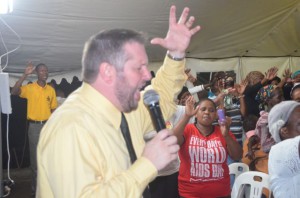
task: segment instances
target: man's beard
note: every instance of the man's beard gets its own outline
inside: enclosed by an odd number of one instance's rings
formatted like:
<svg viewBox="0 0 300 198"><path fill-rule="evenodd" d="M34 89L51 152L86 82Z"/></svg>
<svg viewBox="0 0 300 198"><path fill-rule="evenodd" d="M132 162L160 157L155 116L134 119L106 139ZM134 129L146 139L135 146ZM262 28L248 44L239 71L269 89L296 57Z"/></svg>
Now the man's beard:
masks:
<svg viewBox="0 0 300 198"><path fill-rule="evenodd" d="M118 81L116 84L116 88L115 92L118 99L123 109L123 112L130 112L133 110L137 109L138 105L138 101L136 101L134 97L136 90L135 88L130 87L130 86L127 79L123 74L119 73L118 76Z"/></svg>

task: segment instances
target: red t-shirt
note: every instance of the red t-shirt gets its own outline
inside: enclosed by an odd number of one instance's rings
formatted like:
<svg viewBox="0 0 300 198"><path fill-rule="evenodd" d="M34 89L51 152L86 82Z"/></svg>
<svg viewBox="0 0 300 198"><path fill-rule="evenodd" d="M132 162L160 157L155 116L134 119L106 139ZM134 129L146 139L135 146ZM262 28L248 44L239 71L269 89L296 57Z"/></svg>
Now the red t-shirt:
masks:
<svg viewBox="0 0 300 198"><path fill-rule="evenodd" d="M227 163L227 149L226 142L220 130L219 126L214 126L214 132L206 137L200 133L194 124L188 124L185 128L183 136L184 135L185 140L180 149L179 154L181 163L180 165L178 181L180 196L187 198L215 198L230 195L230 180L229 171ZM233 134L229 132L230 136L235 140L236 140Z"/></svg>

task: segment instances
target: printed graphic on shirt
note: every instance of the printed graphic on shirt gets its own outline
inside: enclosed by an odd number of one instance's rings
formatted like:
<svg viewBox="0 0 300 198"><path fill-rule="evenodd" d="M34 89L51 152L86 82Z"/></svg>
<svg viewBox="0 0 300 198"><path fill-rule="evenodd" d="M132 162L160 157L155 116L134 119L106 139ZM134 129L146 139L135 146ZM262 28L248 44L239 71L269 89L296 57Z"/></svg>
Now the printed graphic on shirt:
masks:
<svg viewBox="0 0 300 198"><path fill-rule="evenodd" d="M226 160L226 150L223 146L220 140L217 138L209 140L204 140L196 136L191 136L189 144L189 154L191 162L190 175L190 182L209 181L219 180L224 178L224 170L222 165Z"/></svg>

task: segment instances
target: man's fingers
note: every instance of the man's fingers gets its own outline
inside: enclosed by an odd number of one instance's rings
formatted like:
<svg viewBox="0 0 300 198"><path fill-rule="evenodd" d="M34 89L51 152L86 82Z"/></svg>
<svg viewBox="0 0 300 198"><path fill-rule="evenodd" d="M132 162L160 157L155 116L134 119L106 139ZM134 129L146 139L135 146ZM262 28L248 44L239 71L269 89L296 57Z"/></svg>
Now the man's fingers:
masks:
<svg viewBox="0 0 300 198"><path fill-rule="evenodd" d="M189 8L185 7L178 22L178 24L185 24L188 16L189 14Z"/></svg>
<svg viewBox="0 0 300 198"><path fill-rule="evenodd" d="M179 151L180 147L178 144L174 144L176 145L173 145L169 147L169 152L170 150L171 155L174 154L176 155L176 159L177 157L177 152Z"/></svg>
<svg viewBox="0 0 300 198"><path fill-rule="evenodd" d="M171 23L168 25L176 24L177 23L176 19L177 21L176 16L176 8L173 4L170 9L169 19L169 23Z"/></svg>
<svg viewBox="0 0 300 198"><path fill-rule="evenodd" d="M201 28L199 25L195 27L190 30L191 34L193 35L197 33Z"/></svg>
<svg viewBox="0 0 300 198"><path fill-rule="evenodd" d="M160 38L154 38L149 42L154 45L159 45L163 47L165 47L165 43L164 39Z"/></svg>
<svg viewBox="0 0 300 198"><path fill-rule="evenodd" d="M177 159L178 157L177 151L176 153L172 154L171 155L171 159L172 161Z"/></svg>
<svg viewBox="0 0 300 198"><path fill-rule="evenodd" d="M173 132L169 130L165 129L161 130L160 133L159 131L157 135L159 139L163 140L167 138L172 135L173 135Z"/></svg>
<svg viewBox="0 0 300 198"><path fill-rule="evenodd" d="M194 16L190 16L188 21L185 23L187 24L185 24L188 29L190 29L192 26L195 20L195 17Z"/></svg>
<svg viewBox="0 0 300 198"><path fill-rule="evenodd" d="M165 140L165 144L169 146L171 146L175 144L177 144L177 137L173 135L172 136L172 132L171 134L163 139L164 142Z"/></svg>

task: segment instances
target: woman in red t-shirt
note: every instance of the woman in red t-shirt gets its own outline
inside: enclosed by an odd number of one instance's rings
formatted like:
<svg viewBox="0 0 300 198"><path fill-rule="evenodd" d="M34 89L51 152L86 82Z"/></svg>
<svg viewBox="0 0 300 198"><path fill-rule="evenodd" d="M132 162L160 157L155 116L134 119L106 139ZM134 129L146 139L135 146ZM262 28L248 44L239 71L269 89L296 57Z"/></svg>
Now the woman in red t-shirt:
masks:
<svg viewBox="0 0 300 198"><path fill-rule="evenodd" d="M242 149L236 140L234 136L229 130L230 122L230 117L221 122L219 120L219 126L213 126L212 123L217 118L216 107L215 103L211 100L207 98L200 100L196 108L194 110L195 99L191 96L186 101L185 114L174 129L174 134L177 136L180 147L179 155L181 163L180 166L178 179L180 196L186 198L215 198L220 197L225 198L230 197L230 180L229 171L227 163L227 158L228 154L233 160L239 160L242 155ZM189 119L193 116L195 116L196 120L194 124L187 124Z"/></svg>

